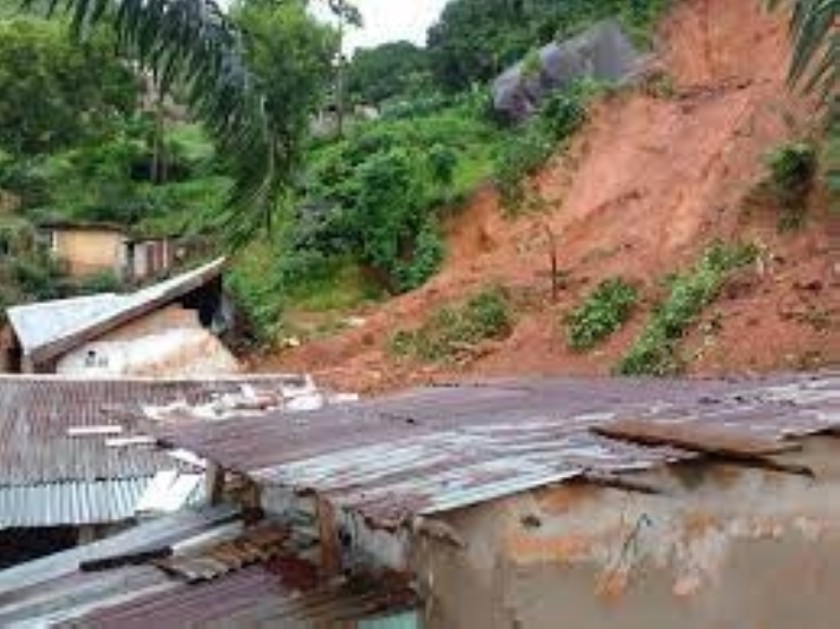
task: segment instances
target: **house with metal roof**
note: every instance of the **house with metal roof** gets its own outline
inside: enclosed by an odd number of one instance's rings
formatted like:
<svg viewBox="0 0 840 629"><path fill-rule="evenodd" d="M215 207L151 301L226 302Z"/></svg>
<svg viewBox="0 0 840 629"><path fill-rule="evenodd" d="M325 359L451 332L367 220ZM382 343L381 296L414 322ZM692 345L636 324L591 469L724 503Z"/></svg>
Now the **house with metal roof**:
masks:
<svg viewBox="0 0 840 629"><path fill-rule="evenodd" d="M840 466L835 436L840 430L840 373L819 373L752 380L688 381L540 379L478 382L419 390L389 398L295 415L268 411L214 423L191 421L182 409L179 423L159 422L148 428L163 447L183 448L211 461L215 487L255 512L305 525L298 532L317 531L320 572L327 575L365 574L387 569L409 578L424 601L423 627L606 627L620 617L625 627L793 626L833 627L840 579ZM212 627L213 622L189 614L184 624Z"/></svg>
<svg viewBox="0 0 840 629"><path fill-rule="evenodd" d="M138 433L138 415L145 408L166 409L168 421L177 421L178 408L199 412L206 422L243 413L243 409L298 408L302 401L310 406L327 402L309 378L296 376L262 376L201 379L154 380L150 379L78 378L55 376L0 376L0 566L12 565L26 559L108 535L148 517L168 513L202 502L206 495L204 461L185 453L165 452L155 448L153 440Z"/></svg>
<svg viewBox="0 0 840 629"><path fill-rule="evenodd" d="M237 372L238 362L218 337L231 324L232 310L223 293L222 276L225 259L217 260L162 282L129 294L110 293L17 306L7 310L11 338L6 363L12 372L89 375L160 376L209 375Z"/></svg>

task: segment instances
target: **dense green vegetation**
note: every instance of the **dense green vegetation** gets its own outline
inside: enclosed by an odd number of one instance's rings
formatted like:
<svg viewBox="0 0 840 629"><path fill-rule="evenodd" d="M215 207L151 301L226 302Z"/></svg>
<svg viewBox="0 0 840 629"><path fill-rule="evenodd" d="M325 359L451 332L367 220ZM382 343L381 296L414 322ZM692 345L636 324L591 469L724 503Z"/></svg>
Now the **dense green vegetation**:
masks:
<svg viewBox="0 0 840 629"><path fill-rule="evenodd" d="M84 141L94 142L107 137L122 116L134 108L137 92L136 79L132 72L117 60L112 53L113 43L106 33L99 33L81 46L72 44L62 24L22 17L0 22L0 146L6 152L17 157L34 155L68 147Z"/></svg>
<svg viewBox="0 0 840 629"><path fill-rule="evenodd" d="M347 87L351 102L382 105L393 99L412 100L424 97L429 89L434 89L426 51L409 42L385 43L377 48L356 50L348 70Z"/></svg>
<svg viewBox="0 0 840 629"><path fill-rule="evenodd" d="M679 342L705 308L715 300L732 272L754 261L757 253L754 246L738 244L732 245L717 243L706 250L694 267L667 280L667 296L655 309L649 321L617 368L622 375L642 375L665 376L679 373L684 368L684 362L679 352Z"/></svg>
<svg viewBox="0 0 840 629"><path fill-rule="evenodd" d="M577 352L591 349L606 339L623 326L629 318L638 299L637 289L622 278L611 278L602 282L586 299L583 304L573 311L568 317L567 322L568 332L567 336L569 347Z"/></svg>
<svg viewBox="0 0 840 629"><path fill-rule="evenodd" d="M499 286L490 286L472 296L463 304L439 309L418 329L411 331L399 331L391 338L391 351L397 356L428 362L442 362L453 361L465 355L469 356L478 349L478 345L483 341L504 339L511 333L513 322L512 305L507 291Z"/></svg>
<svg viewBox="0 0 840 629"><path fill-rule="evenodd" d="M653 23L667 5L669 0L534 0L527 1L491 0L455 0L446 6L440 20L429 32L429 52L431 67L437 82L442 88L453 91L463 90L475 83L483 83L494 78L507 67L523 58L532 50L556 39L563 39L602 19L613 16L618 17L630 31L641 39L647 39Z"/></svg>

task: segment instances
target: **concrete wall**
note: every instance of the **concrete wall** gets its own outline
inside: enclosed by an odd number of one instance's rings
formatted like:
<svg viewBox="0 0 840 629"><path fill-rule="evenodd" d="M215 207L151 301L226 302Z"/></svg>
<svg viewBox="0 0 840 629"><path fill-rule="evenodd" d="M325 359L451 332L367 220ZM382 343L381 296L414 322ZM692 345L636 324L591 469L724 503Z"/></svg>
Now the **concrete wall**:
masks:
<svg viewBox="0 0 840 629"><path fill-rule="evenodd" d="M57 229L52 232L52 244L53 254L60 260L67 264L69 273L75 277L79 277L109 271L116 273L120 272L125 262L123 235L116 231L111 230L83 229Z"/></svg>
<svg viewBox="0 0 840 629"><path fill-rule="evenodd" d="M173 305L134 321L76 349L60 358L56 366L56 372L62 374L87 375L118 375L172 377L199 375L216 375L235 373L240 369L237 361L217 337L201 326L196 311L185 309L178 305Z"/></svg>
<svg viewBox="0 0 840 629"><path fill-rule="evenodd" d="M564 485L453 513L439 519L454 528L468 544L464 550L426 537L415 541L412 561L428 596L428 626L446 628L596 628L619 626L625 629L661 627L697 628L826 629L836 627L840 581L840 443L815 438L794 458L816 470L816 478L724 465L683 466L639 476L665 490L666 495L648 495L585 485Z"/></svg>

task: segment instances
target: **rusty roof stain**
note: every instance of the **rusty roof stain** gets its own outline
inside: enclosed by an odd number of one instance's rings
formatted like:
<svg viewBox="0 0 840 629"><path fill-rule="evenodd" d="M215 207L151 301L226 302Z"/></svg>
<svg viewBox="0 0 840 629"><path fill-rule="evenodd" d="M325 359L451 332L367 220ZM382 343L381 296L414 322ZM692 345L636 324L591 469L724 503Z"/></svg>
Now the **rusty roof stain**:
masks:
<svg viewBox="0 0 840 629"><path fill-rule="evenodd" d="M35 363L40 364L67 352L88 341L170 303L219 277L226 263L225 258L221 258L175 277L130 294L115 294L111 293L11 307L7 311L7 316L25 356Z"/></svg>
<svg viewBox="0 0 840 629"><path fill-rule="evenodd" d="M830 431L840 423L840 372L736 381L666 381L619 379L541 379L480 382L449 387L424 389L386 399L298 415L263 414L208 425L195 422L158 426L156 434L164 445L182 447L246 475L265 486L298 493L314 492L379 526L393 527L408 523L414 516L438 513L483 502L592 473L613 473L636 470L700 456L696 447L650 446L597 434L593 429L624 419L683 426L683 432L694 432L694 441L710 427L755 445Z"/></svg>

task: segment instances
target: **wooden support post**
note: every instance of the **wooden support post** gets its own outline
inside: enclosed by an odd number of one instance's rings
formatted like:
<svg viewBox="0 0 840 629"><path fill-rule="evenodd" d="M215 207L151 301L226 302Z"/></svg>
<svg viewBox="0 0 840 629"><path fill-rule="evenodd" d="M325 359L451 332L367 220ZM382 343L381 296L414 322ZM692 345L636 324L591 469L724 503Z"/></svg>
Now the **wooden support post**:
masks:
<svg viewBox="0 0 840 629"><path fill-rule="evenodd" d="M224 491L225 477L225 469L216 463L209 462L205 474L207 500L210 505L218 505L222 500Z"/></svg>
<svg viewBox="0 0 840 629"><path fill-rule="evenodd" d="M320 496L316 496L316 510L318 521L321 556L321 567L324 574L329 577L338 576L341 572L341 547L336 528L335 511L333 505L327 500Z"/></svg>

